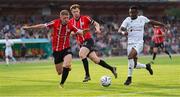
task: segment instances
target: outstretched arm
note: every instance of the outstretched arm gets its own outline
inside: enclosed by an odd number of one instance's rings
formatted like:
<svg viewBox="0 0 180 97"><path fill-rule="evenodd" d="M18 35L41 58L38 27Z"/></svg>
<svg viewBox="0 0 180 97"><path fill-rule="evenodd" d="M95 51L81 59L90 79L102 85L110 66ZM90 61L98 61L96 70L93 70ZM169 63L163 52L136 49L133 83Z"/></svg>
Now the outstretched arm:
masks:
<svg viewBox="0 0 180 97"><path fill-rule="evenodd" d="M44 24L38 24L36 25L29 26L25 26L21 27L24 29L37 29L44 28L48 27Z"/></svg>
<svg viewBox="0 0 180 97"><path fill-rule="evenodd" d="M167 28L167 26L163 23L153 20L150 20L149 23L150 24L163 27Z"/></svg>

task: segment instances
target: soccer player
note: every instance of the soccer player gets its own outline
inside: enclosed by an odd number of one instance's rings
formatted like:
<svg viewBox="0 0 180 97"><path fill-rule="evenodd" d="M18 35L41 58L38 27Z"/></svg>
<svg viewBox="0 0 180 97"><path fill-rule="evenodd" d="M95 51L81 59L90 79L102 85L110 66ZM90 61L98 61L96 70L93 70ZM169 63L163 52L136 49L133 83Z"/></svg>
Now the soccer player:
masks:
<svg viewBox="0 0 180 97"><path fill-rule="evenodd" d="M91 80L89 72L89 64L87 58L87 57L95 63L100 65L105 68L110 70L113 74L115 77L116 78L117 78L116 67L113 67L108 64L97 56L94 50L94 40L93 40L90 32L87 32L83 35L76 35L76 38L77 42L80 46L79 56L81 59L82 60L85 72L85 77L83 81L83 82L87 82L87 81ZM86 29L90 29L90 26L93 25L94 25L97 33L101 33L99 24L88 16L82 15L80 15L80 5L76 4L74 4L70 6L70 9L73 16L70 20L71 23L79 29L83 29L82 30Z"/></svg>
<svg viewBox="0 0 180 97"><path fill-rule="evenodd" d="M7 66L9 63L9 58L11 58L15 63L16 61L16 60L13 56L12 45L14 44L13 41L10 40L6 34L5 37L5 48L6 46L5 52L6 60L5 58Z"/></svg>
<svg viewBox="0 0 180 97"><path fill-rule="evenodd" d="M65 81L66 80L70 70L71 70L72 52L71 53L70 40L70 35L72 31L74 32L78 32L78 34L82 34L83 32L83 31L78 29L69 22L69 14L68 10L62 10L60 13L60 18L58 19L56 19L48 23L43 24L39 24L31 26L26 26L22 27L25 29L36 28L51 28L53 29L51 41L52 41L52 45L54 61L57 73L60 75L62 74L61 83L60 81L60 86L62 86L62 88Z"/></svg>
<svg viewBox="0 0 180 97"><path fill-rule="evenodd" d="M127 49L128 55L128 75L127 79L124 84L125 85L130 85L132 81L132 75L134 67L136 69L144 68L152 75L153 75L153 71L151 67L151 63L146 64L142 64L137 62L137 58L140 53L143 49L143 38L144 28L145 24L149 24L156 25L164 27L166 27L166 25L157 21L151 20L144 16L138 16L138 7L136 6L131 6L129 9L129 17L128 17L123 21L121 26L118 31L119 32L124 35L127 35L128 39L128 45Z"/></svg>
<svg viewBox="0 0 180 97"><path fill-rule="evenodd" d="M166 30L158 26L154 26L153 28L154 36L153 35L152 39L154 43L153 52L153 60L155 60L158 49L158 48L162 48L160 49L165 52L167 55L168 53L170 60L171 58L171 56L169 52L165 49L164 44L165 38L164 40L165 36L165 35L164 31Z"/></svg>

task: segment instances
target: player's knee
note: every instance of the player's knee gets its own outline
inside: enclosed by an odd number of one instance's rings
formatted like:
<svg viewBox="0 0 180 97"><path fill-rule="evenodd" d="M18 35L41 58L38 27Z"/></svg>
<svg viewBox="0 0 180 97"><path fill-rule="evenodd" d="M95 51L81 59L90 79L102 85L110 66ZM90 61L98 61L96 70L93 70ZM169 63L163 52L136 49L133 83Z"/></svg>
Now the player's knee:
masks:
<svg viewBox="0 0 180 97"><path fill-rule="evenodd" d="M61 73L59 70L58 75L61 75L62 74L62 70Z"/></svg>
<svg viewBox="0 0 180 97"><path fill-rule="evenodd" d="M157 50L153 50L154 53L157 53Z"/></svg>
<svg viewBox="0 0 180 97"><path fill-rule="evenodd" d="M71 62L64 62L63 67L68 68L72 67L71 66Z"/></svg>
<svg viewBox="0 0 180 97"><path fill-rule="evenodd" d="M62 69L56 69L59 76L60 75L62 74Z"/></svg>
<svg viewBox="0 0 180 97"><path fill-rule="evenodd" d="M81 53L79 53L79 57L82 59L86 58L86 55L85 55Z"/></svg>
<svg viewBox="0 0 180 97"><path fill-rule="evenodd" d="M133 59L133 56L132 55L128 55L128 59Z"/></svg>
<svg viewBox="0 0 180 97"><path fill-rule="evenodd" d="M69 64L64 66L66 68L71 68L71 65Z"/></svg>

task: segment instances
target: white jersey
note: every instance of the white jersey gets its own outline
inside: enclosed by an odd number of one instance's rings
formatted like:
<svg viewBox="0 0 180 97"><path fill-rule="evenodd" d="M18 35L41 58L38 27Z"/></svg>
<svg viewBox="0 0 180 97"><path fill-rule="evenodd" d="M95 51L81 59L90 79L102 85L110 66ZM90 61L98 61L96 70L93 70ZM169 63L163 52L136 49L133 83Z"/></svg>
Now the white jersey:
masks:
<svg viewBox="0 0 180 97"><path fill-rule="evenodd" d="M144 28L145 24L149 22L150 21L147 17L143 16L138 16L136 19L132 20L131 17L127 17L123 22L121 26L122 27L126 28L128 33L128 44L137 43L141 43L141 45L144 41L143 40Z"/></svg>
<svg viewBox="0 0 180 97"><path fill-rule="evenodd" d="M14 43L10 40L5 40L6 49L13 49L11 48Z"/></svg>

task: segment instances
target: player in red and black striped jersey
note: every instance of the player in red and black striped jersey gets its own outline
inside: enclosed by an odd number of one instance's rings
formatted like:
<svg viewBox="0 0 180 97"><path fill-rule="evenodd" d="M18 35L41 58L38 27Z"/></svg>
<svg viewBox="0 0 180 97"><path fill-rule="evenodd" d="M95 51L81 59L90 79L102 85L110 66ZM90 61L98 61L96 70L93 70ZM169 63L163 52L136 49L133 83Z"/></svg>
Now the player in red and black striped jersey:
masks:
<svg viewBox="0 0 180 97"><path fill-rule="evenodd" d="M165 32L164 34L165 29L163 29L163 28L158 26L154 26L153 29L154 34L152 38L153 43L154 41L153 54L153 60L155 60L158 49L159 48L165 52L167 55L168 53L170 60L171 58L171 56L169 52L165 49L164 45L165 37Z"/></svg>
<svg viewBox="0 0 180 97"><path fill-rule="evenodd" d="M54 61L57 73L60 75L62 74L62 78L60 84L62 87L68 75L70 70L71 70L71 66L72 56L70 45L70 35L72 31L76 33L77 34L83 34L83 30L80 30L78 29L73 25L69 22L69 12L66 10L62 10L60 13L60 18L58 19L56 19L48 23L43 24L39 24L31 26L26 26L22 27L25 29L38 28L52 28L53 30L51 37L53 53Z"/></svg>
<svg viewBox="0 0 180 97"><path fill-rule="evenodd" d="M80 46L80 48L79 55L82 60L84 66L85 72L86 73L83 82L88 82L86 81L90 80L89 67L87 57L93 61L93 62L102 66L107 69L108 69L114 74L115 78L117 78L116 67L113 67L108 64L97 56L94 50L94 40L93 40L90 32L86 32L85 34L81 35L76 35L76 38L77 42ZM76 4L75 4L71 6L70 9L73 16L70 20L71 23L79 29L86 30L86 29L90 29L90 26L93 25L95 26L96 30L97 33L101 33L99 24L88 16L80 15L80 5Z"/></svg>

